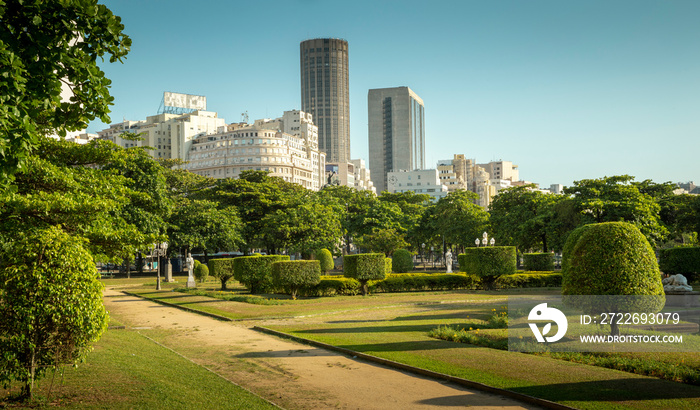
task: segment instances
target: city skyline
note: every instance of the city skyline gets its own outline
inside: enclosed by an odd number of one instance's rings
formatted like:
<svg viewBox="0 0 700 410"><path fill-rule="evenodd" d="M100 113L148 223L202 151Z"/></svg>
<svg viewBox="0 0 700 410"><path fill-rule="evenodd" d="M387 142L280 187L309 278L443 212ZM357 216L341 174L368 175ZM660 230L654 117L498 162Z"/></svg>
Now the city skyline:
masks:
<svg viewBox="0 0 700 410"><path fill-rule="evenodd" d="M696 159L700 146L700 78L699 28L693 19L700 11L700 3L685 1L665 2L637 1L569 3L547 2L441 2L430 5L409 1L330 3L319 9L317 0L242 4L212 1L191 4L180 1L139 3L129 0L103 2L122 18L134 45L124 64L101 64L113 84L112 122L141 119L156 113L164 90L207 96L208 108L230 123L239 121L244 111L253 119L279 117L285 110L300 109L299 42L316 37L342 38L349 42L351 158L368 159L367 93L368 89L408 86L424 99L426 106L426 168L435 167L437 162L461 153L481 163L502 159L519 165L521 178L547 187L555 182L570 186L573 181L626 173L643 180L683 182L700 179ZM91 133L108 127L96 121L88 129ZM404 25L413 29L399 32Z"/></svg>

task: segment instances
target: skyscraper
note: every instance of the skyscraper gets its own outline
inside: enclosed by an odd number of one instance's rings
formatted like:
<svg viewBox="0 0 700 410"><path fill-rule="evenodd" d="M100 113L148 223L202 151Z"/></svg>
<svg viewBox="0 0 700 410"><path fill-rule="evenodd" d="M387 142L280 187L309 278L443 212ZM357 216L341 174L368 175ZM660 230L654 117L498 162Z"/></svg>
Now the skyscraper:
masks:
<svg viewBox="0 0 700 410"><path fill-rule="evenodd" d="M318 126L319 148L327 153L326 160L330 163L347 163L350 159L349 104L348 55L348 42L341 39L320 38L303 41L300 45L301 87L301 110L308 113L312 114L314 123Z"/></svg>
<svg viewBox="0 0 700 410"><path fill-rule="evenodd" d="M370 170L377 193L387 190L387 173L391 171L425 169L425 140L424 107L423 100L408 87L396 87L394 88L370 89L368 95L368 118L369 162Z"/></svg>

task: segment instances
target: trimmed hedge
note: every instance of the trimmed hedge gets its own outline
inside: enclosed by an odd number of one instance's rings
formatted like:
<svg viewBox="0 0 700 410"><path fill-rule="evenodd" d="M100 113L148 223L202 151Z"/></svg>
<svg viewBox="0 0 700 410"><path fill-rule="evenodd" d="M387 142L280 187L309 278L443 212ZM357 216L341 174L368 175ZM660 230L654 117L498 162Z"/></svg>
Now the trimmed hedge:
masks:
<svg viewBox="0 0 700 410"><path fill-rule="evenodd" d="M205 282L209 274L209 269L207 265L201 263L199 264L195 264L194 270L193 274L195 279L199 281L200 283Z"/></svg>
<svg viewBox="0 0 700 410"><path fill-rule="evenodd" d="M662 309L665 303L665 299L661 276L654 251L645 237L635 225L624 222L608 222L589 225L579 237L571 251L567 265L567 269L563 271L562 295L573 295L564 299L565 303L589 312L643 312L654 313ZM601 306L601 299L578 298L574 295L640 295L657 297L635 298L620 302L619 298L613 306ZM611 335L620 334L617 322L611 323Z"/></svg>
<svg viewBox="0 0 700 410"><path fill-rule="evenodd" d="M384 267L385 265L385 274L388 274L392 273L393 269L393 261L391 257L386 257L384 261L385 262Z"/></svg>
<svg viewBox="0 0 700 410"><path fill-rule="evenodd" d="M405 249L399 249L394 252L392 256L393 263L392 264L392 271L396 273L403 273L410 272L414 268L413 261L412 253Z"/></svg>
<svg viewBox="0 0 700 410"><path fill-rule="evenodd" d="M459 262L461 271L478 276L482 278L482 283L486 289L494 289L495 281L499 276L513 274L517 271L517 263L516 248L512 246L492 246L490 247L467 248L464 254L457 255Z"/></svg>
<svg viewBox="0 0 700 410"><path fill-rule="evenodd" d="M334 268L334 263L332 253L327 249L321 249L315 255L320 264L321 273L325 274Z"/></svg>
<svg viewBox="0 0 700 410"><path fill-rule="evenodd" d="M386 259L383 253L370 253L366 254L344 255L343 260L344 277L355 278L361 285L363 297L368 294L367 282L370 280L380 280L385 278L386 274Z"/></svg>
<svg viewBox="0 0 700 410"><path fill-rule="evenodd" d="M537 287L560 287L562 284L562 273L546 272L542 272L540 273L518 273L510 275L504 275L495 280L495 285L501 289Z"/></svg>
<svg viewBox="0 0 700 410"><path fill-rule="evenodd" d="M523 253L524 266L525 270L530 271L550 271L554 270L554 255L550 253Z"/></svg>
<svg viewBox="0 0 700 410"><path fill-rule="evenodd" d="M687 278L689 282L700 279L700 247L677 247L669 249L661 249L660 254L659 267L662 272L669 275L682 274Z"/></svg>
<svg viewBox="0 0 700 410"><path fill-rule="evenodd" d="M237 258L222 258L218 259L210 259L208 262L209 273L214 277L221 281L221 290L226 290L226 284L228 280L234 276L234 263L233 261Z"/></svg>
<svg viewBox="0 0 700 410"><path fill-rule="evenodd" d="M575 229L569 234L567 238L564 246L562 250L562 258L561 265L562 275L568 268L571 254L572 254L574 247L582 235L589 229L591 225L584 225Z"/></svg>
<svg viewBox="0 0 700 410"><path fill-rule="evenodd" d="M316 285L320 282L321 270L320 262L317 260L296 260L294 261L281 261L272 263L272 278L274 285L278 288L284 289L286 293L292 296L292 299L296 299L297 293L300 288L304 286Z"/></svg>
<svg viewBox="0 0 700 410"><path fill-rule="evenodd" d="M389 292L418 291L429 290L434 291L441 290L474 289L479 285L480 279L474 275L456 274L393 274L388 276L383 280L370 283L370 289L374 292Z"/></svg>
<svg viewBox="0 0 700 410"><path fill-rule="evenodd" d="M234 259L234 277L250 290L251 294L255 294L267 292L273 290L271 268L272 264L279 261L289 260L289 256L285 255L263 255L259 256L247 256L239 257Z"/></svg>
<svg viewBox="0 0 700 410"><path fill-rule="evenodd" d="M299 289L298 294L302 296L311 296L315 297L332 296L352 296L360 293L360 284L356 279L328 275L330 276L321 276L318 284L311 286L305 286Z"/></svg>

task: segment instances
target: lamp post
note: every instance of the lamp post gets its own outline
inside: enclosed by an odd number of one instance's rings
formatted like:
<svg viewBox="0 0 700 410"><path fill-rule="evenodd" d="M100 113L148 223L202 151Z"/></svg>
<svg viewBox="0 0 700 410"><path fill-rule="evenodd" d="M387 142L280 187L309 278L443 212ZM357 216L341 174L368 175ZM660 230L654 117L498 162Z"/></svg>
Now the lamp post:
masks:
<svg viewBox="0 0 700 410"><path fill-rule="evenodd" d="M425 263L424 259L425 245L426 247L425 243L422 243L421 246L422 249L421 254L421 261L423 265L423 269L425 269Z"/></svg>
<svg viewBox="0 0 700 410"><path fill-rule="evenodd" d="M160 267L161 269L160 261L160 257L166 255L168 245L167 241L159 244L158 243L154 244L153 252L153 256L157 256L157 279L156 290L161 290L161 282Z"/></svg>

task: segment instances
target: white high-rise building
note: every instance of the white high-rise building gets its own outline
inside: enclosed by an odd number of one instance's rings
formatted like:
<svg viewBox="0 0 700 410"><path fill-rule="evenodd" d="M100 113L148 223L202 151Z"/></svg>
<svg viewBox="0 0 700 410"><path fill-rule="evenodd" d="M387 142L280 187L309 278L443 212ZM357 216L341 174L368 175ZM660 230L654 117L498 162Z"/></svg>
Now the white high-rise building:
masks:
<svg viewBox="0 0 700 410"><path fill-rule="evenodd" d="M390 171L387 175L388 187L387 191L391 193L398 193L410 191L419 194L427 194L436 200L446 196L449 192L448 187L441 183L437 169L428 169L426 170L415 170L409 171L405 170L397 171Z"/></svg>

